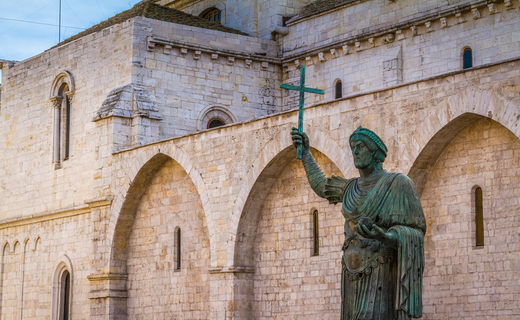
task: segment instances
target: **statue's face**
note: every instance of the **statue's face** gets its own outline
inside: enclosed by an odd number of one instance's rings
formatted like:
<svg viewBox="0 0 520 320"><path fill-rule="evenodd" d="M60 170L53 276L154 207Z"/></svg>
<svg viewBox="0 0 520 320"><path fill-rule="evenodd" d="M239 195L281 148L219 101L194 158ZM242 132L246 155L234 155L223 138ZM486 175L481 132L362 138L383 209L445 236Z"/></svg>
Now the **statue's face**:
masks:
<svg viewBox="0 0 520 320"><path fill-rule="evenodd" d="M365 144L364 142L357 140L351 140L350 145L354 160L355 167L358 169L364 169L369 167L373 162L373 154Z"/></svg>

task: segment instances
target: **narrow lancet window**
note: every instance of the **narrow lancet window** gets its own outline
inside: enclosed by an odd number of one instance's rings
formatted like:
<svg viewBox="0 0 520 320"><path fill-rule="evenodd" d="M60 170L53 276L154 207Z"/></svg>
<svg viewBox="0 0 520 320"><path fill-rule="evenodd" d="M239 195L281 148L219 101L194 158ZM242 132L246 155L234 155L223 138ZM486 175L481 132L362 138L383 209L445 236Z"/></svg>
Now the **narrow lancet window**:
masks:
<svg viewBox="0 0 520 320"><path fill-rule="evenodd" d="M175 251L176 259L176 264L175 268L180 271L182 262L181 257L181 229L179 228L177 228L175 232L175 242L176 244L175 248L176 252Z"/></svg>
<svg viewBox="0 0 520 320"><path fill-rule="evenodd" d="M464 51L463 56L463 69L473 68L472 57L472 51L470 48L466 48Z"/></svg>
<svg viewBox="0 0 520 320"><path fill-rule="evenodd" d="M318 256L319 254L319 215L318 210L315 210L313 213L313 254L314 256Z"/></svg>
<svg viewBox="0 0 520 320"><path fill-rule="evenodd" d="M483 194L482 189L479 187L475 189L475 211L476 233L476 246L484 246L484 234L483 211Z"/></svg>
<svg viewBox="0 0 520 320"><path fill-rule="evenodd" d="M340 80L338 80L335 85L335 99L337 99L342 98L342 81Z"/></svg>
<svg viewBox="0 0 520 320"><path fill-rule="evenodd" d="M70 274L68 271L64 271L62 275L60 293L60 315L59 319L62 320L69 320L70 300Z"/></svg>

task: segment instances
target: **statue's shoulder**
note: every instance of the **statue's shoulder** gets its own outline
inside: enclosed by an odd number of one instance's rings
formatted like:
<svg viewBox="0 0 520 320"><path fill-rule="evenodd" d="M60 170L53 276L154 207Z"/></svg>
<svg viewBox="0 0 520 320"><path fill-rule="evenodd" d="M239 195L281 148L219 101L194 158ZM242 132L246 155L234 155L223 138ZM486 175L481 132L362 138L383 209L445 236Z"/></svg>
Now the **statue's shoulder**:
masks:
<svg viewBox="0 0 520 320"><path fill-rule="evenodd" d="M394 181L399 183L400 182L405 183L409 183L413 184L413 181L406 175L402 173L396 172L386 172L387 176L393 178Z"/></svg>

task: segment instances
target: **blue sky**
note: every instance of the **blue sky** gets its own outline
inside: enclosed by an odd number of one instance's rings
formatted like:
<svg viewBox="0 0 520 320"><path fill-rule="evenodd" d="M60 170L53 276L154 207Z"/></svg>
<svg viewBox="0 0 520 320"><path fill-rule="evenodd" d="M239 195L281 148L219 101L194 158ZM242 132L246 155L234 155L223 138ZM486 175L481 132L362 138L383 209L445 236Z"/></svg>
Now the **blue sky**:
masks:
<svg viewBox="0 0 520 320"><path fill-rule="evenodd" d="M0 0L0 59L21 61L45 51L58 43L58 24L59 0ZM122 11L129 9L141 0L61 0L62 16L62 24L61 39L63 40L110 17ZM46 25L15 21L11 20L22 20L46 24Z"/></svg>

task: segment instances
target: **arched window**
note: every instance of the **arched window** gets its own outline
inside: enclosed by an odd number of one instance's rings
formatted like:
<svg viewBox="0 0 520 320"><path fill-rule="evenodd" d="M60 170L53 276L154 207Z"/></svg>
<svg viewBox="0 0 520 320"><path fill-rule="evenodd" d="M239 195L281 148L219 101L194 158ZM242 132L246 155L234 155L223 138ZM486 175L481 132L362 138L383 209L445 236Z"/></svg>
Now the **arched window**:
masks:
<svg viewBox="0 0 520 320"><path fill-rule="evenodd" d="M61 278L60 289L60 304L59 319L62 320L69 320L70 302L70 274L66 269L62 274Z"/></svg>
<svg viewBox="0 0 520 320"><path fill-rule="evenodd" d="M177 227L174 232L175 240L174 239L175 244L174 248L175 252L175 269L177 270L181 270L182 259L181 258L181 251L182 253L181 246L182 242L181 241L181 231L180 227Z"/></svg>
<svg viewBox="0 0 520 320"><path fill-rule="evenodd" d="M463 52L463 69L473 68L472 56L472 52L471 48L465 48Z"/></svg>
<svg viewBox="0 0 520 320"><path fill-rule="evenodd" d="M216 8L209 8L211 9L206 9L200 16L205 19L211 22L221 23L222 11Z"/></svg>
<svg viewBox="0 0 520 320"><path fill-rule="evenodd" d="M197 130L201 131L237 122L236 118L227 108L220 106L208 106L201 111L198 118L197 123Z"/></svg>
<svg viewBox="0 0 520 320"><path fill-rule="evenodd" d="M56 267L53 282L53 294L52 320L69 320L70 318L72 302L72 292L73 276L71 263L69 258L65 255L64 255Z"/></svg>
<svg viewBox="0 0 520 320"><path fill-rule="evenodd" d="M475 212L476 234L475 233L476 240L476 246L484 246L484 233L483 210L483 193L481 187L477 187L475 190Z"/></svg>
<svg viewBox="0 0 520 320"><path fill-rule="evenodd" d="M314 210L312 216L313 214L313 223L312 221L313 229L313 255L318 257L319 253L319 215L318 210Z"/></svg>
<svg viewBox="0 0 520 320"><path fill-rule="evenodd" d="M217 118L214 118L210 120L208 124L208 129L219 127L225 125L225 124L221 119Z"/></svg>
<svg viewBox="0 0 520 320"><path fill-rule="evenodd" d="M337 80L335 86L335 99L343 98L342 97L342 82L341 80Z"/></svg>
<svg viewBox="0 0 520 320"><path fill-rule="evenodd" d="M57 169L61 168L63 162L69 158L71 149L71 105L74 92L74 83L71 72L65 71L57 75L52 85L50 99L54 108L54 133L53 162L56 170Z"/></svg>

